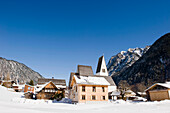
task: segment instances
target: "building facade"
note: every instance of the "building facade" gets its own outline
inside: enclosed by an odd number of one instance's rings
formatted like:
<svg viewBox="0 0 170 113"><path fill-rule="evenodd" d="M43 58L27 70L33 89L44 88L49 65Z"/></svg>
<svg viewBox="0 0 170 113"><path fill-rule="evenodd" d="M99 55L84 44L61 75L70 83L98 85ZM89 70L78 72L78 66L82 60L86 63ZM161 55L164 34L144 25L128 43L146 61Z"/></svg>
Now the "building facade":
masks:
<svg viewBox="0 0 170 113"><path fill-rule="evenodd" d="M96 75L93 74L93 71L91 66L78 65L77 70L77 72L75 73L72 72L70 75L69 86L69 98L72 99L73 102L77 102L82 103L80 102L95 101L108 101L109 93L117 89L117 88L114 82L110 76L108 76L107 70L104 58L104 56L103 56L99 58L99 60L97 68Z"/></svg>
<svg viewBox="0 0 170 113"><path fill-rule="evenodd" d="M38 79L38 83L35 88L35 92L37 100L38 99L50 99L52 100L58 98L56 97L54 96L58 96L62 95L62 97L65 97L66 81L62 79L57 79L51 78L53 79L48 79L42 78L44 79Z"/></svg>
<svg viewBox="0 0 170 113"><path fill-rule="evenodd" d="M151 101L159 101L167 99L169 100L170 98L170 82L166 82L168 83L157 83L153 85L147 89L145 90L147 95L147 99Z"/></svg>

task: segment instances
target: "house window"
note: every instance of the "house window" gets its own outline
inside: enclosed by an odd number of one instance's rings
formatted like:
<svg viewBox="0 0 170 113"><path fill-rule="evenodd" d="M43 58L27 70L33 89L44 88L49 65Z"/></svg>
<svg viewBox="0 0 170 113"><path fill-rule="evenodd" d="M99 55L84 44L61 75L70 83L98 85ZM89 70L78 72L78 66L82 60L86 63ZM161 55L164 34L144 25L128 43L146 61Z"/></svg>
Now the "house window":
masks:
<svg viewBox="0 0 170 113"><path fill-rule="evenodd" d="M105 96L102 96L102 99L105 100Z"/></svg>
<svg viewBox="0 0 170 113"><path fill-rule="evenodd" d="M96 87L93 87L93 90L91 91L96 92Z"/></svg>
<svg viewBox="0 0 170 113"><path fill-rule="evenodd" d="M102 91L105 92L105 87L102 87Z"/></svg>
<svg viewBox="0 0 170 113"><path fill-rule="evenodd" d="M85 86L82 86L82 92L85 92Z"/></svg>
<svg viewBox="0 0 170 113"><path fill-rule="evenodd" d="M94 95L92 95L92 100L96 100L96 96Z"/></svg>
<svg viewBox="0 0 170 113"><path fill-rule="evenodd" d="M85 100L85 95L82 95L82 100Z"/></svg>
<svg viewBox="0 0 170 113"><path fill-rule="evenodd" d="M102 72L105 73L105 69L102 69Z"/></svg>

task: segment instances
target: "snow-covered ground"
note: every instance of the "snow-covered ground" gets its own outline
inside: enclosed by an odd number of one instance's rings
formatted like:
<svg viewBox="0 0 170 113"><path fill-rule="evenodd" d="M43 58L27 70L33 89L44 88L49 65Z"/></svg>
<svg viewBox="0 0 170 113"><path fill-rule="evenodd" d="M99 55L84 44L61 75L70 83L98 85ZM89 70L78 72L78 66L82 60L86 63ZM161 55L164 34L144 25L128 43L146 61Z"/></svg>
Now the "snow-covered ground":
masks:
<svg viewBox="0 0 170 113"><path fill-rule="evenodd" d="M48 102L48 103L43 100L32 100L20 98L21 94L19 93L10 92L5 88L1 86L0 87L0 113L45 113L56 113L54 112L61 113L153 113L170 113L170 100L168 100L160 102L142 102L138 103L130 102L126 102L121 100L113 102L103 102L95 103L77 104L78 105L59 103L54 103Z"/></svg>

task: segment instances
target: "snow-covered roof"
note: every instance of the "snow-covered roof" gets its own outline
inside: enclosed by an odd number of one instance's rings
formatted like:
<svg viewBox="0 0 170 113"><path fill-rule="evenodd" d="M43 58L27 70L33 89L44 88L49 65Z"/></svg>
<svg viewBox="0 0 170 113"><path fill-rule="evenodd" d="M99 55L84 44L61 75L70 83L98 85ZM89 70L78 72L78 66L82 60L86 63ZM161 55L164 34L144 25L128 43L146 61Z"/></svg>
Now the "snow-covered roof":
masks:
<svg viewBox="0 0 170 113"><path fill-rule="evenodd" d="M44 84L39 85L37 84L35 91L35 92L39 92L47 85L52 81L50 81Z"/></svg>
<svg viewBox="0 0 170 113"><path fill-rule="evenodd" d="M58 88L66 88L66 86L60 85L54 85Z"/></svg>
<svg viewBox="0 0 170 113"><path fill-rule="evenodd" d="M116 86L111 85L109 86L108 87L108 92L112 92L117 90L117 86L115 85Z"/></svg>
<svg viewBox="0 0 170 113"><path fill-rule="evenodd" d="M110 85L110 83L103 77L99 77L95 76L97 77L91 76L79 76L79 77L75 75L74 76L77 84L83 84L96 85Z"/></svg>
<svg viewBox="0 0 170 113"><path fill-rule="evenodd" d="M146 91L157 85L162 86L168 88L170 88L170 82L165 82L167 83L156 83L151 86L144 91Z"/></svg>
<svg viewBox="0 0 170 113"><path fill-rule="evenodd" d="M51 82L53 83L56 88L66 88L66 86L60 85L56 85L51 81L48 82L44 84L39 85L38 83L35 89L35 92L39 92L47 85Z"/></svg>
<svg viewBox="0 0 170 113"><path fill-rule="evenodd" d="M23 89L23 86L24 88L26 84L15 84L15 83L11 86L18 86L18 89Z"/></svg>
<svg viewBox="0 0 170 113"><path fill-rule="evenodd" d="M137 94L132 91L132 90L128 90L124 92L127 94L135 95Z"/></svg>
<svg viewBox="0 0 170 113"><path fill-rule="evenodd" d="M111 95L114 96L119 96L120 95L120 91L116 90L112 92Z"/></svg>

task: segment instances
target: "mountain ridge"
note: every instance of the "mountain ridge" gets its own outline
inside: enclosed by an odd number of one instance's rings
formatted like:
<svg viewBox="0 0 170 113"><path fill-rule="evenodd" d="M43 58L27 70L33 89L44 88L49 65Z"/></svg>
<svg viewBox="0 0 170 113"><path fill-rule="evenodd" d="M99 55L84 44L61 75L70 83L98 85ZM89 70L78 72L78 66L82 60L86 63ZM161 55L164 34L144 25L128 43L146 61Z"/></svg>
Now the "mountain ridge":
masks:
<svg viewBox="0 0 170 113"><path fill-rule="evenodd" d="M124 70L128 68L129 67L141 57L150 47L151 46L147 46L144 48L137 48L139 47L134 48L130 48L126 51L122 51L118 53L118 54L111 57L107 65L107 68L110 76L114 76L120 73Z"/></svg>
<svg viewBox="0 0 170 113"><path fill-rule="evenodd" d="M115 81L117 85L118 85L121 80L125 80L130 85L132 90L137 91L143 91L148 87L158 82L163 82L170 81L170 33L168 33L162 36L152 44L149 50L144 54L131 66L118 75L112 77Z"/></svg>
<svg viewBox="0 0 170 113"><path fill-rule="evenodd" d="M3 80L7 75L8 73L10 76L12 81L13 79L15 82L22 83L27 83L31 81L29 80L33 80L35 84L36 82L37 84L38 78L42 78L44 77L37 72L33 70L29 67L24 64L14 60L9 60L5 58L1 57L0 58L0 79Z"/></svg>

